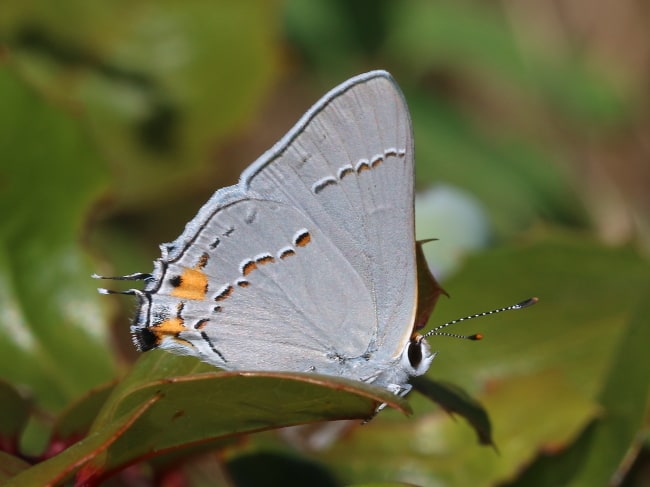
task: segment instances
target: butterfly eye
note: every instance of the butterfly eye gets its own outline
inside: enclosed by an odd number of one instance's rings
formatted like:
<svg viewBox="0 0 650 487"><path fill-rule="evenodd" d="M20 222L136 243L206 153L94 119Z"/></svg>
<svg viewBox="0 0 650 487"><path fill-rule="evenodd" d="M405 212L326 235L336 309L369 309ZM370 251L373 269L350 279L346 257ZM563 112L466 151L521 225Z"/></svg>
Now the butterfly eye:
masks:
<svg viewBox="0 0 650 487"><path fill-rule="evenodd" d="M421 343L415 340L411 340L408 346L407 354L409 363L413 369L417 370L422 360L423 355L422 352Z"/></svg>
<svg viewBox="0 0 650 487"><path fill-rule="evenodd" d="M409 341L404 350L401 357L401 364L405 371L411 376L418 376L424 374L429 368L436 354L432 353L427 341L418 336Z"/></svg>

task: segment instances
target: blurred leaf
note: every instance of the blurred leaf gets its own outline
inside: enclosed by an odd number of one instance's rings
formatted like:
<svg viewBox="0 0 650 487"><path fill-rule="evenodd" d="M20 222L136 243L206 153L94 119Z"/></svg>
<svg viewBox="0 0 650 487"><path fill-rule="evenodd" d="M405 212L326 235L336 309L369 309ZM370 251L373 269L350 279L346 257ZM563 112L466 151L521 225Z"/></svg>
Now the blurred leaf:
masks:
<svg viewBox="0 0 650 487"><path fill-rule="evenodd" d="M266 1L213 3L205 0L147 2L141 1L129 2L127 10L122 3L89 4L70 0L58 9L45 2L27 3L11 0L3 4L6 21L0 23L0 35L8 40L22 72L43 90L62 102L82 107L88 119L87 127L93 134L101 152L113 166L120 181L114 188L119 204L128 206L141 205L159 199L162 193L177 202L202 183L201 173L214 150L241 127L259 107L270 86L278 62L279 18L277 2Z"/></svg>
<svg viewBox="0 0 650 487"><path fill-rule="evenodd" d="M150 458L146 459L147 470L151 471L153 479L157 481L167 475L173 475L180 471L193 473L196 465L201 463L203 467L211 467L219 471L220 475L223 475L222 454L230 448L234 448L238 445L246 443L247 437L243 435L229 437L225 438L220 437L213 440L204 441L190 445L185 445L181 448L173 449ZM221 485L214 479L215 475L210 475L207 480L216 485Z"/></svg>
<svg viewBox="0 0 650 487"><path fill-rule="evenodd" d="M386 6L390 4L390 0L359 0L352 2L345 0L313 0L306 2L299 0L287 0L283 11L286 35L293 48L299 52L303 61L321 76L327 78L331 84L356 73L365 58L371 58L382 49L386 33L392 20L389 15Z"/></svg>
<svg viewBox="0 0 650 487"><path fill-rule="evenodd" d="M446 101L418 91L408 90L407 97L413 121L417 148L417 177L419 185L448 183L466 190L483 204L498 235L507 236L529 226L534 219L541 216L550 219L567 222L584 221L582 207L569 186L567 174L552 159L557 157L527 142L503 142L492 134L488 135L482 133ZM444 238L444 234L435 234L436 237Z"/></svg>
<svg viewBox="0 0 650 487"><path fill-rule="evenodd" d="M587 225L587 213L579 200L583 179L567 170L575 156L575 144L582 144L581 138L592 140L592 132L629 127L633 113L633 102L626 101L606 72L585 61L567 45L562 49L544 49L544 39L534 39L535 29L526 30L526 19L518 18L514 26L510 7L448 1L393 3L384 53L403 69L398 77L407 96L413 119L418 159L418 180L420 184L449 183L472 193L485 205L499 237L508 237L540 218L573 225Z"/></svg>
<svg viewBox="0 0 650 487"><path fill-rule="evenodd" d="M371 483L354 484L347 487L418 487L411 483L391 482L380 482L376 483L375 482Z"/></svg>
<svg viewBox="0 0 650 487"><path fill-rule="evenodd" d="M433 401L451 415L458 414L472 426L476 433L480 444L495 446L493 441L490 421L487 413L483 406L464 391L456 385L440 381L435 381L424 377L414 377L411 381L415 389L426 397Z"/></svg>
<svg viewBox="0 0 650 487"><path fill-rule="evenodd" d="M25 427L31 410L31 405L29 401L21 396L18 391L7 382L0 380L0 403L1 407L0 422L0 451L12 454L18 453L18 447L20 435Z"/></svg>
<svg viewBox="0 0 650 487"><path fill-rule="evenodd" d="M350 18L344 15L345 8L339 2L316 0L308 3L294 0L288 0L283 13L287 37L306 61L311 65L318 66L334 66L346 73L354 63L354 59L360 55L360 47L355 42L352 23ZM342 67L339 62L341 50L349 50L351 57Z"/></svg>
<svg viewBox="0 0 650 487"><path fill-rule="evenodd" d="M59 453L76 442L84 438L88 433L97 415L106 401L115 386L115 382L111 382L93 389L89 391L68 406L57 418L52 430L50 439L47 450L43 455L46 459Z"/></svg>
<svg viewBox="0 0 650 487"><path fill-rule="evenodd" d="M10 70L10 65L0 68L0 149L3 155L0 171L0 213L4 216L0 222L0 309L0 376L7 381L28 386L33 390L37 406L59 410L67 401L100 382L108 380L114 373L97 294L88 285L89 268L77 243L86 209L99 193L105 175L101 161L74 118L58 110L31 92Z"/></svg>
<svg viewBox="0 0 650 487"><path fill-rule="evenodd" d="M4 484L3 487L20 487L28 485L60 485L71 478L79 469L112 445L121 434L133 425L135 421L154 404L158 397L154 397L135 410L115 421L111 427L90 435L83 440L71 446L56 456L49 459L27 469Z"/></svg>
<svg viewBox="0 0 650 487"><path fill-rule="evenodd" d="M639 359L647 355L650 338L650 328L647 323L650 312L650 278L642 288L646 291L634 313L629 320L624 335L620 341L603 388L598 396L598 403L603 409L602 417L597 420L597 428L592 437L587 437L588 458L577 477L572 480L571 486L603 484L607 482L620 481L629 465L630 458L626 458L629 453L634 457L644 440L639 434L647 414L650 412L650 367L639 367ZM576 449L582 450L579 444Z"/></svg>
<svg viewBox="0 0 650 487"><path fill-rule="evenodd" d="M28 463L17 457L11 455L3 451L0 451L0 484L30 467Z"/></svg>
<svg viewBox="0 0 650 487"><path fill-rule="evenodd" d="M468 334L477 328L486 333L482 342L468 344L458 340L436 339L435 347L444 347L434 365L445 378L455 383L475 384L469 392L485 382L550 368L561 370L584 397L595 398L600 388L616 343L624 331L629 314L644 291L650 272L650 264L632 248L616 248L605 246L593 240L570 234L555 233L539 234L516 246L491 249L467 259L464 269L444 283L452 299L439 301L434 317L435 323L444 322L476 312L514 303L530 296L538 296L541 300L536 306L520 311L488 317L459 326Z"/></svg>
<svg viewBox="0 0 650 487"><path fill-rule="evenodd" d="M609 372L609 367L635 303L640 299L650 277L650 265L630 249L614 249L576 238L556 236L538 244L523 246L519 249L499 249L474 257L463 272L444 284L453 296L470 296L472 308L460 310L454 300L438 304L436 320L444 322L473 310L487 309L533 295L540 296L540 303L534 308L482 320L473 326L489 327L485 340L471 348L459 341L436 342L438 347L444 346L434 364L436 376L463 385L471 392L484 389L483 402L490 414L501 455L494 474L510 477L542 447L556 448L568 444L598 412L597 396ZM638 363L645 359L631 348L630 352ZM500 325L491 329L488 320Z"/></svg>
<svg viewBox="0 0 650 487"><path fill-rule="evenodd" d="M299 456L295 453L285 452L276 452L254 451L254 452L238 456L227 463L228 477L233 480L233 485L240 487L269 485L267 486L299 487L303 486L318 487L337 487L341 485L324 466L313 460Z"/></svg>
<svg viewBox="0 0 650 487"><path fill-rule="evenodd" d="M535 39L529 30L528 36L516 35L506 9L501 9L485 4L419 0L414 2L394 4L388 48L393 57L413 68L420 74L433 69L454 71L464 73L465 77L486 80L497 78L504 86L506 94L512 96L515 87L524 89L530 97L527 102L533 107L535 98L540 97L558 111L582 124L581 128L590 127L605 127L619 123L629 115L631 107L624 102L603 70L597 71L573 53L540 48L545 43L543 38ZM526 29L525 23L518 28Z"/></svg>
<svg viewBox="0 0 650 487"><path fill-rule="evenodd" d="M515 481L506 485L517 486L528 486L565 485L569 486L598 485L619 485L627 469L639 450L643 440L639 434L650 403L650 368L639 366L638 358L647 354L647 345L650 341L650 329L647 325L647 318L650 312L650 301L646 298L628 324L627 330L621 340L606 382L597 399L602 411L581 433L579 437L567 449L555 454L551 452L542 455Z"/></svg>

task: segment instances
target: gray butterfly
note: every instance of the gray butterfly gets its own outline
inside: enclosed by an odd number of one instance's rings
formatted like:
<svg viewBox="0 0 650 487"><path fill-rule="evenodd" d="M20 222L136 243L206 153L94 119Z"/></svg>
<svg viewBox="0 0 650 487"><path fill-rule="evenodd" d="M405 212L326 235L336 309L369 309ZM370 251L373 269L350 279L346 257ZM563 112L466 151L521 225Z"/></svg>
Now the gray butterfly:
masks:
<svg viewBox="0 0 650 487"><path fill-rule="evenodd" d="M242 173L239 184L218 190L173 242L161 245L162 256L155 261L152 274L134 274L117 279L144 279L145 289L126 291L138 297L138 308L131 331L135 346L142 351L160 348L177 354L190 355L221 368L231 370L305 371L355 379L387 388L400 396L410 391L409 377L424 374L434 358L426 341L413 333L417 295L413 203L413 140L409 112L399 87L386 71L373 71L353 78L333 89L314 105L283 138Z"/></svg>

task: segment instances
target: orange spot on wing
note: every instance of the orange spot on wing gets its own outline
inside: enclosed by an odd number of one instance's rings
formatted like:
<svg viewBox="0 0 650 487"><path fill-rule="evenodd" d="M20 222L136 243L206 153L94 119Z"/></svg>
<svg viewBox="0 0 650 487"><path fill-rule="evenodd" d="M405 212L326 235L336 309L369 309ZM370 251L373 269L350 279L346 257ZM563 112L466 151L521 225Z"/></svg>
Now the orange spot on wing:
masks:
<svg viewBox="0 0 650 487"><path fill-rule="evenodd" d="M185 326L183 319L179 317L176 317L165 320L158 324L147 329L156 336L157 343L160 343L165 336L169 336L173 337L178 338L177 336L180 332L188 330Z"/></svg>
<svg viewBox="0 0 650 487"><path fill-rule="evenodd" d="M291 256L295 255L295 251L291 249L287 249L283 251L282 252L279 257L283 260L288 257Z"/></svg>
<svg viewBox="0 0 650 487"><path fill-rule="evenodd" d="M197 300L204 300L206 295L208 286L208 276L198 268L193 269L185 269L180 277L180 281L177 286L171 291L171 295L182 299Z"/></svg>
<svg viewBox="0 0 650 487"><path fill-rule="evenodd" d="M300 247L303 247L310 243L311 237L311 235L307 232L305 232L298 236L294 244Z"/></svg>
<svg viewBox="0 0 650 487"><path fill-rule="evenodd" d="M243 266L242 273L245 277L246 276L251 273L251 272L257 268L257 263L253 261L249 261Z"/></svg>

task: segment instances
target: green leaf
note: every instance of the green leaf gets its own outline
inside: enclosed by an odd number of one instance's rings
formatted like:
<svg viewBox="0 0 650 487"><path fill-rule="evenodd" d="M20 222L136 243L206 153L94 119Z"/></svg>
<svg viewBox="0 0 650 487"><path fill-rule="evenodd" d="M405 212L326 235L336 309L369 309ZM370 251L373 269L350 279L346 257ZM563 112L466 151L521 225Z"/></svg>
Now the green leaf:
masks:
<svg viewBox="0 0 650 487"><path fill-rule="evenodd" d="M234 486L240 487L251 486L269 486L300 487L304 486L317 487L337 487L341 485L326 468L315 459L301 457L294 451L268 451L262 448L251 451L228 460L224 466L225 474Z"/></svg>
<svg viewBox="0 0 650 487"><path fill-rule="evenodd" d="M115 382L111 382L93 389L89 391L66 407L64 411L58 416L52 430L47 449L43 456L46 458L57 454L83 438L88 434L97 415L106 401L115 386Z"/></svg>
<svg viewBox="0 0 650 487"><path fill-rule="evenodd" d="M540 96L557 111L580 122L583 128L596 127L609 127L623 120L632 113L632 106L625 104L615 88L614 79L604 70L598 71L568 48L564 50L540 47L545 45L543 37L536 38L533 29L524 36L518 36L506 11L486 6L447 1L430 2L420 1L394 4L391 26L388 36L387 51L402 64L407 64L420 74L437 69L491 82L498 80L507 94L535 109L535 101ZM531 20L519 18L519 28L524 29Z"/></svg>
<svg viewBox="0 0 650 487"><path fill-rule="evenodd" d="M550 453L542 454L511 486L532 486L561 485L572 486L617 484L642 446L643 437L639 434L650 405L650 368L639 365L638 358L647 354L647 345L650 341L650 329L647 325L647 318L650 312L650 302L647 295L627 325L625 333L621 339L606 381L598 399L601 412L582 431L576 440L567 448L555 454Z"/></svg>
<svg viewBox="0 0 650 487"><path fill-rule="evenodd" d="M0 377L16 384L23 384L32 389L38 406L56 410L87 389L112 377L114 370L98 297L87 281L91 270L77 242L86 209L98 194L105 174L101 160L75 118L37 96L10 69L10 65L0 68L0 149L3 155L0 167L0 213L4 216L0 222L0 307L4 311L0 316Z"/></svg>
<svg viewBox="0 0 650 487"><path fill-rule="evenodd" d="M161 398L135 427L125 433L97 464L96 469L109 471L137 459L205 442L260 430L316 421L353 418L363 419L371 416L379 401L395 406L397 400L385 391L370 387L366 388L354 382L316 376L312 374L243 373L210 373L192 376L172 377L146 384L121 399L114 413L116 417L158 393Z"/></svg>
<svg viewBox="0 0 650 487"><path fill-rule="evenodd" d="M23 397L14 387L0 379L0 404L2 408L0 416L0 450L9 453L18 453L19 449L18 446L20 436L26 426L29 415L32 408L29 400Z"/></svg>
<svg viewBox="0 0 650 487"><path fill-rule="evenodd" d="M2 487L21 487L27 485L60 485L71 478L79 469L112 445L122 432L128 430L140 416L150 408L157 398L153 398L128 415L124 416L115 422L112 427L90 435L83 440L71 446L56 456L29 468L7 481Z"/></svg>
<svg viewBox="0 0 650 487"><path fill-rule="evenodd" d="M640 367L638 359L647 355L650 338L650 328L647 323L650 312L650 295L646 292L627 324L625 333L620 341L603 388L598 396L598 403L604 411L597 421L597 428L592 437L587 439L588 457L577 477L572 479L571 486L604 484L618 478L622 478L629 465L630 454L634 457L641 447L644 440L639 433L643 427L646 416L650 409L650 367ZM641 289L650 290L650 279ZM576 448L583 450L579 444Z"/></svg>
<svg viewBox="0 0 650 487"><path fill-rule="evenodd" d="M483 204L497 235L506 236L527 227L538 216L561 221L584 221L580 203L570 189L567 171L552 161L559 156L547 152L545 148L536 146L528 141L503 141L491 133L486 135L447 101L433 95L414 90L404 85L413 121L418 158L416 174L419 185L442 184L451 184L468 192ZM433 236L441 239L446 236L440 231Z"/></svg>
<svg viewBox="0 0 650 487"><path fill-rule="evenodd" d="M370 483L354 484L347 487L417 487L416 485L411 483L391 482L380 482L376 483L372 482L374 483Z"/></svg>
<svg viewBox="0 0 650 487"><path fill-rule="evenodd" d="M22 71L45 92L83 107L87 120L87 128L119 179L113 190L117 193L116 203L125 208L139 208L165 195L170 205L192 197L204 180L207 170L217 178L225 176L215 171L210 155L230 136L236 134L259 108L275 77L279 58L277 9L277 3L264 1L224 3L218 6L202 0L146 2L130 2L128 16L119 3L87 4L53 8L47 3L27 4L16 0L6 2L5 11L12 22L0 23L0 37L7 40Z"/></svg>
<svg viewBox="0 0 650 487"><path fill-rule="evenodd" d="M480 444L494 446L492 435L490 420L486 411L481 404L470 396L463 390L459 387L453 384L440 381L434 381L425 377L414 377L411 382L416 390L430 399L439 405L449 414L458 414L463 418L472 426L476 433Z"/></svg>
<svg viewBox="0 0 650 487"><path fill-rule="evenodd" d="M12 455L3 451L0 451L0 484L30 467L30 465L22 459Z"/></svg>
<svg viewBox="0 0 650 487"><path fill-rule="evenodd" d="M38 465L16 481L51 481L68 477L79 469L78 481L96 481L129 464L162 454L209 442L213 447L230 441L231 437L258 431L317 421L370 417L379 403L384 402L403 411L409 410L406 402L385 390L354 381L310 374L238 372L204 372L215 369L190 358L174 356L164 352L149 352L140 359L130 375L117 386L103 408L87 438L54 457ZM178 376L192 371L200 373Z"/></svg>

